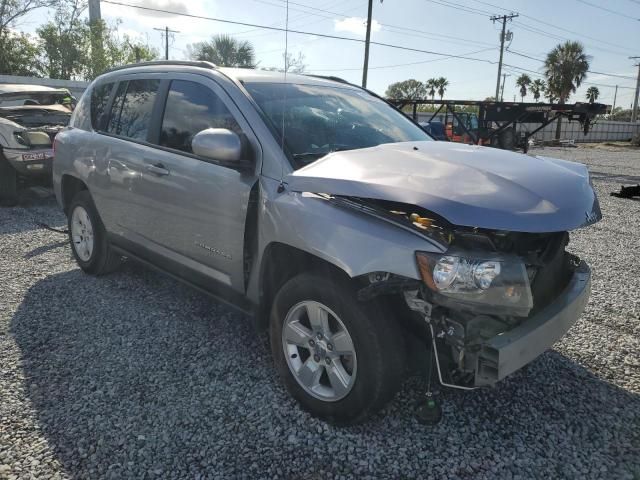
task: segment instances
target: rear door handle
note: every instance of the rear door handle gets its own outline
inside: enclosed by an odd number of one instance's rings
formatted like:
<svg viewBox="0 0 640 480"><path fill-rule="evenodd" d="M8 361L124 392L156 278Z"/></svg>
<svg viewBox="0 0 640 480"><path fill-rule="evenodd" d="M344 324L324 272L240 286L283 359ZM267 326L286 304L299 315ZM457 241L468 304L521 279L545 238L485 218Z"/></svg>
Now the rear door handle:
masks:
<svg viewBox="0 0 640 480"><path fill-rule="evenodd" d="M158 163L154 164L148 164L146 165L146 169L147 171L156 175L161 176L169 175L169 170L165 168L163 164L161 163Z"/></svg>

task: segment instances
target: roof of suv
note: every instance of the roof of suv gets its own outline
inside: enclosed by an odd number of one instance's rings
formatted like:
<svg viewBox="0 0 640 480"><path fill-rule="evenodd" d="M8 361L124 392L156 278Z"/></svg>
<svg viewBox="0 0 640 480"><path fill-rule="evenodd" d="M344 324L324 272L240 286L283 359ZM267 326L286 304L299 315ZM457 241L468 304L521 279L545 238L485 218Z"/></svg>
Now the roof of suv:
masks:
<svg viewBox="0 0 640 480"><path fill-rule="evenodd" d="M219 71L233 80L245 82L265 82L280 83L285 82L285 72L245 68L240 68L218 67L212 63L204 61L152 61L126 65L112 69L104 73L119 72L124 73L130 70L136 71L155 70L161 69L166 70L174 68L182 70L189 67L193 68L213 70ZM325 77L287 73L286 80L288 82L299 84L331 85L336 86L336 83L345 86L356 87L337 77Z"/></svg>

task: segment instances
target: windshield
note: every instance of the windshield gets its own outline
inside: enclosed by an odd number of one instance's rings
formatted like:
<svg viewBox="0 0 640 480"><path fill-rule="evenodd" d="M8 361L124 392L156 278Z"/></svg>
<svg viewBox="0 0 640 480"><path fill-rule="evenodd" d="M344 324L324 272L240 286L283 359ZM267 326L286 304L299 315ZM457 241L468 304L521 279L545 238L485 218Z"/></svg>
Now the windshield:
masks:
<svg viewBox="0 0 640 480"><path fill-rule="evenodd" d="M304 166L331 152L371 147L387 143L433 140L432 138L402 114L391 107L383 101L363 91L355 89L312 85L255 82L244 85L271 123L280 140L282 136L283 120L284 113L284 144L288 154L292 157L295 169Z"/></svg>

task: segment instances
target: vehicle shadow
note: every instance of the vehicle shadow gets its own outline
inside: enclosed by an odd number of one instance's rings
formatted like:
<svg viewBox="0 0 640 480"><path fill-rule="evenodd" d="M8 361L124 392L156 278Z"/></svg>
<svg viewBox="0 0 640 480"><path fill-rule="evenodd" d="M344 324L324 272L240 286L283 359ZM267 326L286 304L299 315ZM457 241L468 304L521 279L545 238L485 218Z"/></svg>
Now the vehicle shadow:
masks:
<svg viewBox="0 0 640 480"><path fill-rule="evenodd" d="M25 254L24 258L29 259L43 254L60 247L67 246L70 240L66 239L65 240L38 247Z"/></svg>
<svg viewBox="0 0 640 480"><path fill-rule="evenodd" d="M0 235L27 232L42 228L39 224L43 223L53 227L65 228L67 222L64 214L56 202L54 197L50 195L43 197L29 190L27 194L23 195L19 203L13 206L0 206Z"/></svg>
<svg viewBox="0 0 640 480"><path fill-rule="evenodd" d="M253 395L253 401L266 397L286 398L276 380L264 342L255 332L249 319L222 306L205 295L128 261L121 271L105 277L90 277L78 269L49 276L31 287L11 320L10 332L20 350L28 398L38 413L39 422L64 469L74 478L94 478L109 474L118 478L141 477L150 464L142 460L151 458L154 466L168 474L174 462L184 464L207 462L213 451L207 448L208 432L224 430L227 436L239 436L247 427L242 423L257 413L255 409L245 410L247 394ZM192 453L188 459L179 453L186 449ZM252 392L245 391L250 384Z"/></svg>
<svg viewBox="0 0 640 480"><path fill-rule="evenodd" d="M374 470L382 476L401 477L431 474L443 477L471 478L480 471L494 478L505 478L505 468L529 468L552 478L622 478L630 473L619 465L640 462L640 398L599 378L565 356L552 351L494 389L443 395L445 419L431 428L418 425L411 411L424 390L423 380L410 379L397 399L367 424L346 429L330 427L300 411L281 386L272 367L270 354L249 319L184 286L130 263L122 271L106 277L92 278L76 270L49 276L31 287L12 319L10 332L19 347L28 397L36 410L41 428L66 472L72 477L146 478L150 473L169 478L176 471L221 478L266 474L276 467L281 454L300 458L295 477L304 479L320 470L328 457L336 456L331 439L340 436L357 450L375 451L380 459ZM424 457L424 469L420 473L393 469L400 461ZM459 470L439 472L437 459L459 460ZM473 470L476 458L484 465L495 466L496 470ZM251 450L251 470L243 457ZM291 436L306 439L300 444L291 443ZM341 467L352 460L336 458ZM580 446L580 457L574 457L576 444Z"/></svg>

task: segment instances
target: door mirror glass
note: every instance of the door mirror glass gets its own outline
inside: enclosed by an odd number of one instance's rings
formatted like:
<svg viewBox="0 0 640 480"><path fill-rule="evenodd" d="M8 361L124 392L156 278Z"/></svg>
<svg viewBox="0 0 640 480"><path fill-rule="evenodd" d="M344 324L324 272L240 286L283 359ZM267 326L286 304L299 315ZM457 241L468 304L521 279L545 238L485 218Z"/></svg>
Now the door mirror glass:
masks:
<svg viewBox="0 0 640 480"><path fill-rule="evenodd" d="M230 130L222 128L208 128L197 133L193 138L191 144L192 150L194 154L205 158L225 163L241 163L242 150L242 143L240 137L235 133Z"/></svg>

